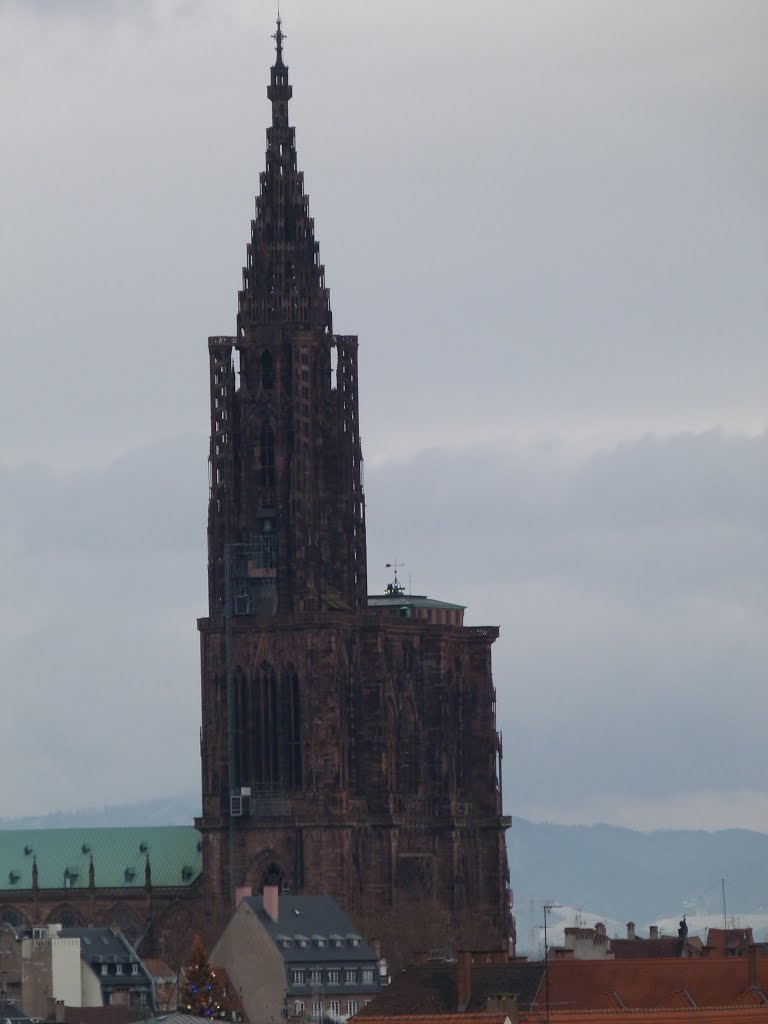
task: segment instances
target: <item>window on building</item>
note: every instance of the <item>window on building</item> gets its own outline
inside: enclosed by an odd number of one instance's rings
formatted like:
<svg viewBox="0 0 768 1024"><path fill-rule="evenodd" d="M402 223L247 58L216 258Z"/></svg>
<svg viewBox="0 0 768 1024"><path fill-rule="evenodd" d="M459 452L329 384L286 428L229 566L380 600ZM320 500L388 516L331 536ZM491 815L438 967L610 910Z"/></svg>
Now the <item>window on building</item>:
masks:
<svg viewBox="0 0 768 1024"><path fill-rule="evenodd" d="M296 1000L294 1004L294 1013L296 1016L300 1016L304 1014L305 1009L305 1005L304 1001L300 1000Z"/></svg>
<svg viewBox="0 0 768 1024"><path fill-rule="evenodd" d="M318 985L322 984L322 970L318 969L311 969L310 972L310 983L314 985Z"/></svg>
<svg viewBox="0 0 768 1024"><path fill-rule="evenodd" d="M274 434L269 423L264 421L261 428L260 443L260 481L262 488L271 489L275 487L275 447Z"/></svg>
<svg viewBox="0 0 768 1024"><path fill-rule="evenodd" d="M131 973L134 975L138 975L139 971L139 969L138 964L132 964L131 967Z"/></svg>
<svg viewBox="0 0 768 1024"><path fill-rule="evenodd" d="M339 984L340 980L340 971L337 969L329 969L327 973L327 978L328 984Z"/></svg>
<svg viewBox="0 0 768 1024"><path fill-rule="evenodd" d="M347 1015L352 1016L357 1013L358 1009L358 1004L357 1000L349 1000L347 1003Z"/></svg>
<svg viewBox="0 0 768 1024"><path fill-rule="evenodd" d="M108 974L108 965L102 962L101 967L101 975L104 976Z"/></svg>
<svg viewBox="0 0 768 1024"><path fill-rule="evenodd" d="M293 984L305 984L305 972L302 968L298 970L292 970L292 978Z"/></svg>
<svg viewBox="0 0 768 1024"><path fill-rule="evenodd" d="M122 975L123 971L123 965L118 963L117 965L116 963L116 969L115 973L118 975Z"/></svg>
<svg viewBox="0 0 768 1024"><path fill-rule="evenodd" d="M321 1020L323 1013L323 1006L321 1001L313 1001L312 1006L312 1020Z"/></svg>
<svg viewBox="0 0 768 1024"><path fill-rule="evenodd" d="M337 1000L331 1000L329 1004L329 1013L334 1016L338 1017L340 1013L340 1002Z"/></svg>
<svg viewBox="0 0 768 1024"><path fill-rule="evenodd" d="M345 984L357 984L357 969L345 969Z"/></svg>
<svg viewBox="0 0 768 1024"><path fill-rule="evenodd" d="M362 968L362 980L363 984L373 984L374 980L374 970L369 968Z"/></svg>

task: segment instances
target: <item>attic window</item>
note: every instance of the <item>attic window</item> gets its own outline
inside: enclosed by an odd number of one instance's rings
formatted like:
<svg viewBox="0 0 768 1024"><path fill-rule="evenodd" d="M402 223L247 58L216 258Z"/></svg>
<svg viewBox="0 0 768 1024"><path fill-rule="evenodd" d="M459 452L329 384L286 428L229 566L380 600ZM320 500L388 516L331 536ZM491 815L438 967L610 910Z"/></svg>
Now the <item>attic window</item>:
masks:
<svg viewBox="0 0 768 1024"><path fill-rule="evenodd" d="M321 948L325 947L326 943L326 942L325 938L319 937L314 941L316 941L316 945Z"/></svg>
<svg viewBox="0 0 768 1024"><path fill-rule="evenodd" d="M184 865L182 868L181 873L182 880L186 882L192 879L194 872L192 867L188 865Z"/></svg>
<svg viewBox="0 0 768 1024"><path fill-rule="evenodd" d="M144 842L142 841L140 844L139 848L141 853L145 853L148 849L148 845Z"/></svg>
<svg viewBox="0 0 768 1024"><path fill-rule="evenodd" d="M25 845L24 849L24 853L25 855L29 855L33 853L33 849L30 845Z"/></svg>
<svg viewBox="0 0 768 1024"><path fill-rule="evenodd" d="M20 875L14 871L12 869L9 873L8 878L11 885L13 885L20 879Z"/></svg>
<svg viewBox="0 0 768 1024"><path fill-rule="evenodd" d="M126 867L124 873L124 881L127 883L133 881L135 877L135 869L128 867Z"/></svg>

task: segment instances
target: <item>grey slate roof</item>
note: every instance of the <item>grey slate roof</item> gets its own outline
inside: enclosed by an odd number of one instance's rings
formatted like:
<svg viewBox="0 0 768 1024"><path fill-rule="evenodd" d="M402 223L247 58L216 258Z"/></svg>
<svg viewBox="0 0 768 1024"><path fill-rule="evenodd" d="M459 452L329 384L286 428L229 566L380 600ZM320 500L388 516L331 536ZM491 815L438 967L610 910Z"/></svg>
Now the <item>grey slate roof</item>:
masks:
<svg viewBox="0 0 768 1024"><path fill-rule="evenodd" d="M337 969L341 972L339 982L332 987L332 991L342 996L351 996L374 992L379 988L378 959L372 949L331 897L326 895L295 896L280 894L278 905L278 921L274 923L264 910L262 895L245 898L248 904L272 939L283 958L287 972L288 992L292 995L307 995L316 987L309 983L309 970L316 969L324 971L322 989L330 995L331 987L325 983L327 969ZM294 985L292 972L296 969L305 969L306 983ZM346 968L357 969L357 983L346 983L344 973ZM363 984L361 971L363 967L373 969L373 982Z"/></svg>
<svg viewBox="0 0 768 1024"><path fill-rule="evenodd" d="M119 987L123 988L128 984L133 988L152 988L153 983L136 953L122 935L108 927L87 927L83 928L62 928L58 935L63 938L79 938L81 958L92 967L99 977L102 988ZM106 974L101 973L101 964L114 965L119 964L129 968L120 975L110 972ZM138 974L132 975L132 964L138 965Z"/></svg>

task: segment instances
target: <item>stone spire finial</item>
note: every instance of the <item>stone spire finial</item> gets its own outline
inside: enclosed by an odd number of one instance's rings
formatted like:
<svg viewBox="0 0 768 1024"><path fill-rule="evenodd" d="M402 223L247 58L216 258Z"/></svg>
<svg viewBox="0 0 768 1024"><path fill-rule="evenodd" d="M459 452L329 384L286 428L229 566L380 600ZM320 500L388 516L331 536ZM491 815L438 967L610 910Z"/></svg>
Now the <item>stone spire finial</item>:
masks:
<svg viewBox="0 0 768 1024"><path fill-rule="evenodd" d="M276 63L279 65L283 65L282 46L283 41L286 37L281 28L281 19L278 6L277 25L276 33L273 34L272 38L275 39L276 45Z"/></svg>

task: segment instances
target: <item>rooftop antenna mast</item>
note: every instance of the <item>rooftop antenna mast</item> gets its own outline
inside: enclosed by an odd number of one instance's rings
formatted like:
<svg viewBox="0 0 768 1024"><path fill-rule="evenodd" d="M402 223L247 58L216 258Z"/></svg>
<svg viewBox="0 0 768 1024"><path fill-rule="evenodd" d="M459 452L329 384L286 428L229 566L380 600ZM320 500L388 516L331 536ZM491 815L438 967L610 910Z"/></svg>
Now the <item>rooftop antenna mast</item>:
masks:
<svg viewBox="0 0 768 1024"><path fill-rule="evenodd" d="M555 901L548 900L543 903L544 923L544 941L545 963L545 989L546 1011L546 1020L548 1024L550 1019L550 999L549 976L548 942L547 935L547 919L548 913L555 909L561 908Z"/></svg>

